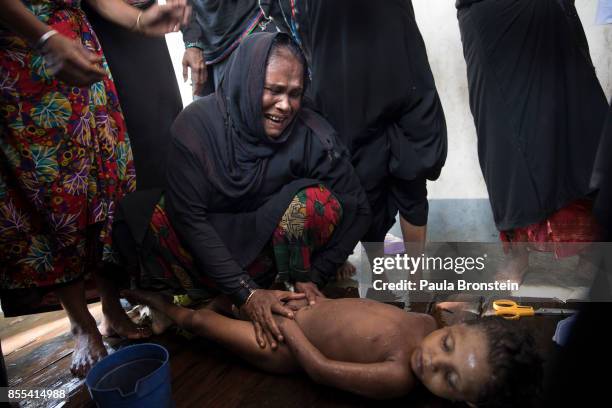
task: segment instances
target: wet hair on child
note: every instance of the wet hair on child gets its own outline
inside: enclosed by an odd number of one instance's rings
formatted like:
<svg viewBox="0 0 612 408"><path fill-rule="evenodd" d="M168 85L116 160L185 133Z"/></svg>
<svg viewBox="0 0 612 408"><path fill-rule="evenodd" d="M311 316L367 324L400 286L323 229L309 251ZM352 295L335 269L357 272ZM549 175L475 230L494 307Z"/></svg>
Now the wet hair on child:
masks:
<svg viewBox="0 0 612 408"><path fill-rule="evenodd" d="M536 350L535 341L529 333L515 321L507 320L493 315L482 319L465 322L466 325L481 330L486 336L489 349L488 361L492 374L491 379L481 390L475 403L480 408L529 407L533 405L540 390L543 373L542 360Z"/></svg>

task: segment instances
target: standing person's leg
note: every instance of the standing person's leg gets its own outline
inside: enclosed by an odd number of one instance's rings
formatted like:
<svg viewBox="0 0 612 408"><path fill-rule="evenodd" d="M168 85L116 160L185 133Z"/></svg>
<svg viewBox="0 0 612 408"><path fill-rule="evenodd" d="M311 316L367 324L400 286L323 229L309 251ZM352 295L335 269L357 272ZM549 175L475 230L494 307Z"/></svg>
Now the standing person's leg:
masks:
<svg viewBox="0 0 612 408"><path fill-rule="evenodd" d="M384 241L386 234L395 220L395 215L399 211L400 225L407 255L417 257L424 253L427 233L427 221L429 208L427 198L426 179L419 179L408 182L389 175L386 180L374 189L369 190L368 195L374 216L371 228L362 240L371 263L375 257L384 256ZM387 282L388 278L381 274L382 279ZM412 275L411 279L416 278Z"/></svg>
<svg viewBox="0 0 612 408"><path fill-rule="evenodd" d="M178 306L166 301L162 295L144 291L135 290L121 292L131 302L147 305L167 316L180 327L217 343L263 370L274 373L287 373L297 371L298 368L292 354L285 344L281 343L275 351L268 347L262 349L257 343L252 323L247 321L233 319L208 309L194 310Z"/></svg>
<svg viewBox="0 0 612 408"><path fill-rule="evenodd" d="M84 281L80 279L54 290L68 316L71 324L71 329L75 342L71 366L70 369L72 373L80 377L85 376L93 364L108 354L102 340L101 335L97 328L95 320L88 310L85 296Z"/></svg>
<svg viewBox="0 0 612 408"><path fill-rule="evenodd" d="M136 325L127 315L120 302L119 290L117 284L113 278L113 272L115 272L115 268L122 272L124 271L112 265L104 265L103 269L95 272L94 275L101 301L103 316L99 329L101 334L105 336L110 336L117 335L124 338L133 339L139 339L149 337L152 331L149 328Z"/></svg>
<svg viewBox="0 0 612 408"><path fill-rule="evenodd" d="M364 248L371 271L373 267L374 260L385 256L384 245L385 238L388 231L393 225L395 219L396 207L390 208L388 197L389 196L388 189L385 183L381 182L376 188L366 191L371 209L372 213L372 220L370 228L362 238L361 242ZM386 271L379 275L372 274L372 280L376 279L380 279L384 282L390 282Z"/></svg>
<svg viewBox="0 0 612 408"><path fill-rule="evenodd" d="M495 279L502 281L507 280L521 284L529 268L529 245L527 235L522 233L524 230L518 229L514 231L508 231L499 233L504 247L505 256L502 264L496 272Z"/></svg>
<svg viewBox="0 0 612 408"><path fill-rule="evenodd" d="M429 207L427 197L426 178L409 181L405 181L394 178L391 187L391 194L400 215L400 224L404 241L406 246L406 253L412 257L419 257L424 254L427 235L427 226ZM420 279L422 271L417 271L416 274L412 275L411 279L416 280Z"/></svg>
<svg viewBox="0 0 612 408"><path fill-rule="evenodd" d="M384 256L384 241L387 233L394 223L397 210L392 200L389 200L389 163L391 159L390 146L388 139L382 132L371 133L371 140L353 152L352 163L366 193L372 216L370 227L361 240L363 246L372 270L374 259ZM387 281L387 276L383 274L375 278Z"/></svg>
<svg viewBox="0 0 612 408"><path fill-rule="evenodd" d="M542 221L508 231L504 231L499 235L504 245L505 252L509 255L508 259L498 272L497 279L508 279L521 284L529 266L529 251L553 252L556 258L563 258L577 255L581 256L586 255L585 251L588 247L588 243L600 241L601 230L592 213L593 202L589 199L580 199L572 202L552 214ZM578 267L586 267L585 262L580 262Z"/></svg>
<svg viewBox="0 0 612 408"><path fill-rule="evenodd" d="M400 214L400 224L404 241L404 242L420 244L420 248L424 249L424 245L426 241L427 235L427 224L423 225L415 225L411 223L405 217Z"/></svg>
<svg viewBox="0 0 612 408"><path fill-rule="evenodd" d="M8 379L2 350L1 343L0 345L0 387L8 387Z"/></svg>
<svg viewBox="0 0 612 408"><path fill-rule="evenodd" d="M400 219L400 225L407 255L414 258L418 258L425 253L426 241L427 225L416 225L407 220L405 216L400 213L399 217ZM423 277L423 270L419 269L413 274L406 277L413 282L417 282Z"/></svg>
<svg viewBox="0 0 612 408"><path fill-rule="evenodd" d="M525 0L500 0L495 2L478 2L458 10L458 17L467 68L471 109L476 123L480 161L496 223L503 240L511 243L510 260L499 272L520 283L528 265L527 247L537 249L555 242L583 242L587 240L574 236L565 241L564 233L555 232L551 217L573 205L573 201L592 194L591 177L603 121L608 105L593 68L583 30L572 1L545 0L536 2ZM580 228L583 237L589 228L577 214L572 214L558 226ZM571 117L572 121L548 121L550 117ZM516 251L511 245L524 243Z"/></svg>
<svg viewBox="0 0 612 408"><path fill-rule="evenodd" d="M94 266L94 276L100 295L104 317L100 328L105 336L117 334L121 336L136 339L148 336L150 332L138 328L129 319L120 304L118 292L112 277L106 275L113 269L108 266L115 262L115 253L112 240L112 225L117 213L118 203L124 196L136 189L136 174L130 139L129 139L123 110L119 104L119 96L115 84L110 75L101 82L101 87L91 87L88 92L96 102L95 108L95 126L92 130L91 137L96 143L108 144L108 149L100 149L99 156L89 170L89 178L98 182L98 189L92 197L86 197L89 211L97 212L97 207L105 208L99 202L107 205L106 212L94 217L90 215L87 226L96 233L88 233L86 239L91 246L94 242L96 247L102 246L90 254L88 261ZM136 122L139 133L144 122L137 116L138 110L132 112L132 117ZM171 92L161 91L165 96L172 95L178 98L178 91L176 87L171 87ZM158 139L164 138L163 131L156 135L148 135ZM106 94L107 98L96 98L101 91ZM169 128L170 119L164 117L166 128ZM145 184L151 182L151 177L145 177ZM177 113L177 106L173 106L173 114ZM136 86L138 82L124 81ZM157 42L164 50L165 44ZM120 71L126 71L126 67L122 66ZM136 37L131 37L130 41L135 41ZM155 144L161 144L160 140L156 140ZM163 128L159 121L159 128ZM132 109L134 104L130 102ZM100 55L105 58L99 50ZM104 122L109 121L111 125Z"/></svg>
<svg viewBox="0 0 612 408"><path fill-rule="evenodd" d="M7 113L0 121L2 140L0 152L0 277L5 290L65 285L54 289L69 317L76 342L71 371L84 376L94 362L107 354L94 320L87 308L82 278L88 264L97 263L104 257L110 257L110 231L117 200L126 193L135 189L135 176L130 147L123 119L110 73L102 80L88 87L72 87L52 76L38 65L40 54L6 32L2 33L10 47L0 49L0 69L12 78L11 87L2 94L2 103ZM64 35L86 44L90 51L103 58L102 50L79 8L58 6L45 15L46 22ZM105 250L89 252L90 247L105 245ZM22 57L18 60L9 56L18 51ZM93 225L97 234L88 234ZM56 114L48 115L51 108ZM35 14L40 10L30 9Z"/></svg>
<svg viewBox="0 0 612 408"><path fill-rule="evenodd" d="M429 203L427 200L427 180L424 178L407 181L394 177L390 177L390 193L388 198L399 213L400 226L404 243L405 254L413 258L419 258L425 254L425 246L427 238L427 220L429 213ZM416 270L404 271L397 279L406 279L412 282L419 282L423 276L423 267ZM426 301L429 297L429 295L423 298L414 291L410 298L412 302Z"/></svg>

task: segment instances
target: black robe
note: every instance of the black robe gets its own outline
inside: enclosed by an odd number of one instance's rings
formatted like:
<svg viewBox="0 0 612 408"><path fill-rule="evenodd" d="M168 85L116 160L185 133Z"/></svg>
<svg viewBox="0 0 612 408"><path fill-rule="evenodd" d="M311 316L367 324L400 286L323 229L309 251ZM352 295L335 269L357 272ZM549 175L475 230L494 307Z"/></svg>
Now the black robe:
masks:
<svg viewBox="0 0 612 408"><path fill-rule="evenodd" d="M572 201L586 196L593 191L589 183L607 107L607 103L591 62L584 32L572 1L568 0L457 0L458 16L467 67L471 110L476 124L480 164L488 190L495 221L499 230L510 230L541 221Z"/></svg>
<svg viewBox="0 0 612 408"><path fill-rule="evenodd" d="M592 187L599 189L594 208L594 212L597 219L604 229L605 235L605 240L612 240L612 106L608 112L594 168L592 183Z"/></svg>
<svg viewBox="0 0 612 408"><path fill-rule="evenodd" d="M209 64L219 62L228 56L240 41L240 37L252 24L256 24L262 19L262 13L257 0L195 0L191 2L193 9L193 16L188 26L183 29L183 39L187 42L202 42L205 61Z"/></svg>
<svg viewBox="0 0 612 408"><path fill-rule="evenodd" d="M305 0L296 2L294 11L288 1L281 2L282 10L275 4L271 11L277 24L282 25L298 39L309 61L312 79L310 94L316 106L338 132L340 138L350 150L353 164L368 195L372 197L392 178L408 181L419 179L437 180L446 158L447 142L445 118L428 60L425 46L416 22L411 0L388 0L380 2L368 0ZM383 230L383 234L368 234L382 239L386 230L393 224L396 215L377 210L373 215L373 229Z"/></svg>
<svg viewBox="0 0 612 408"><path fill-rule="evenodd" d="M166 203L170 220L183 244L192 254L197 268L213 280L222 292L231 295L237 304L243 303L248 293L241 280L251 287L257 287L245 271L267 243L294 195L302 188L320 183L326 186L341 203L343 211L342 220L328 244L312 256L311 280L320 285L326 282L349 255L369 225L369 208L365 194L350 163L347 150L337 143L334 131L322 117L304 106L294 121L278 139L271 140L264 135L261 104L267 57L272 39L279 34L259 33L247 37L233 55L221 87L217 92L191 104L179 115L173 127L174 138L170 149L167 179Z"/></svg>
<svg viewBox="0 0 612 408"><path fill-rule="evenodd" d="M133 152L137 179L137 190L144 190L163 187L165 178L166 156L170 141L170 129L174 120L182 109L182 102L175 74L164 37L152 37L131 31L105 19L86 4L82 5L100 41L117 89L121 107L125 117L126 125ZM149 7L153 1L144 6Z"/></svg>

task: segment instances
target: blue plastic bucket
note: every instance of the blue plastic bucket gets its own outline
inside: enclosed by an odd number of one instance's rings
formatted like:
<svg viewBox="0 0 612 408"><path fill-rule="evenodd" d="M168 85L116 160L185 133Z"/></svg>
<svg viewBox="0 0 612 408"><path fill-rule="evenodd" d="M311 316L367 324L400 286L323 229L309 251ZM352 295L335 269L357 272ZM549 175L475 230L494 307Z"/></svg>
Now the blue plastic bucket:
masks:
<svg viewBox="0 0 612 408"><path fill-rule="evenodd" d="M171 393L171 381L169 359L169 353L165 348L156 344L146 343L125 347L106 357L93 366L86 378L86 383L92 398L99 407L123 407L127 408L148 407L156 407L169 408L174 406Z"/></svg>

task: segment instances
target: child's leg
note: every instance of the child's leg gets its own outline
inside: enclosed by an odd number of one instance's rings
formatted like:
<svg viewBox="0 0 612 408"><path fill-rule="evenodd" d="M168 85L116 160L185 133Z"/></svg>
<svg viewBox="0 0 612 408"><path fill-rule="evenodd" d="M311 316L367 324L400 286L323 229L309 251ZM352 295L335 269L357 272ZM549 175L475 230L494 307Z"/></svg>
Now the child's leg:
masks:
<svg viewBox="0 0 612 408"><path fill-rule="evenodd" d="M229 318L208 309L194 310L178 306L168 302L159 294L135 290L121 293L129 300L147 305L165 314L179 326L207 339L214 341L265 371L276 373L285 373L297 371L298 366L291 352L284 344L279 344L278 350L273 350L269 347L262 349L257 343L252 323Z"/></svg>

